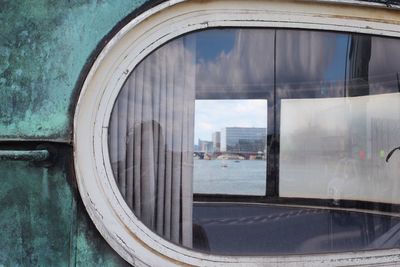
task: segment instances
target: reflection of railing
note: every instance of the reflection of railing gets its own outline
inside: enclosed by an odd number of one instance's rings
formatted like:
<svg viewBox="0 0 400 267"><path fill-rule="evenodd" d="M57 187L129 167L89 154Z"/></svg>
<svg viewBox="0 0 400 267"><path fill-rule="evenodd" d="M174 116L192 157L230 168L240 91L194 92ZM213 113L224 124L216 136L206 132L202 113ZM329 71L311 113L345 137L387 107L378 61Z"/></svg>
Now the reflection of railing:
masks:
<svg viewBox="0 0 400 267"><path fill-rule="evenodd" d="M253 216L249 216L234 218L224 218L202 219L198 220L202 226L215 225L247 225L260 224L274 221L278 221L283 219L287 219L303 215L310 214L325 213L329 213L329 210L307 209L301 209L299 210L292 211L277 213L279 214L259 215Z"/></svg>

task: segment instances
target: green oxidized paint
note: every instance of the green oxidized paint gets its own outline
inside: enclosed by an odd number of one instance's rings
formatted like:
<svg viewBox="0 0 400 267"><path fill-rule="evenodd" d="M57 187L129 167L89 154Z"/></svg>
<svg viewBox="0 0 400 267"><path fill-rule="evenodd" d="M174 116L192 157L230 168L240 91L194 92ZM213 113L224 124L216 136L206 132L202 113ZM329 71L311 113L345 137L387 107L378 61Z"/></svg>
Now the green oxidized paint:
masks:
<svg viewBox="0 0 400 267"><path fill-rule="evenodd" d="M59 156L54 165L44 167L39 164L25 161L0 161L0 266L124 266L128 264L121 258L111 248L96 229L86 212L78 192L73 184L70 166L70 156L73 151L69 148L59 150Z"/></svg>
<svg viewBox="0 0 400 267"><path fill-rule="evenodd" d="M30 1L20 0L2 0L0 14L0 79L0 140L25 138L36 139L56 139L60 141L69 142L71 137L72 114L69 114L74 88L80 73L89 56L103 37L124 17L142 4L146 0L87 0L63 1L41 0Z"/></svg>
<svg viewBox="0 0 400 267"><path fill-rule="evenodd" d="M146 0L74 0L66 1L44 0L2 0L0 12L0 140L11 140L44 139L62 142L71 142L72 115L69 110L72 104L75 86L85 63L101 39L124 17L142 4ZM0 167L0 266L123 266L127 264L104 240L94 226L84 208L74 182L71 163L72 155L71 147L66 146L57 152L58 157L53 165L47 166L35 161L47 153L31 154L19 151L3 151Z"/></svg>
<svg viewBox="0 0 400 267"><path fill-rule="evenodd" d="M75 238L76 249L75 252L76 253L74 266L103 266L107 267L118 266L130 266L127 262L122 259L104 240L100 234L97 231L94 225L87 214L85 209L82 205L78 207L78 214L76 227L77 227Z"/></svg>
<svg viewBox="0 0 400 267"><path fill-rule="evenodd" d="M49 154L48 150L28 150L24 151L18 150L0 150L0 160L8 160L29 161L43 161L49 158Z"/></svg>
<svg viewBox="0 0 400 267"><path fill-rule="evenodd" d="M60 167L54 167L49 169L38 167L26 162L2 161L0 165L1 172L0 183L0 225L1 232L0 245L0 265L9 266L65 266L69 264L69 256L70 228L73 223L72 192L66 181L66 173Z"/></svg>

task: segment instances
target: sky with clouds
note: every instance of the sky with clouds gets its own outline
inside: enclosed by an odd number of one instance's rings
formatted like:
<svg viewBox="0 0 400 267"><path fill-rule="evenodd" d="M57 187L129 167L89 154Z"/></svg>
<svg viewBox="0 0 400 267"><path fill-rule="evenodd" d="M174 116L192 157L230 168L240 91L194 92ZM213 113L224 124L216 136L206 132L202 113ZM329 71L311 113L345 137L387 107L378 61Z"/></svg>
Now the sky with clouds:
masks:
<svg viewBox="0 0 400 267"><path fill-rule="evenodd" d="M255 100L247 99L245 100L196 100L195 107L195 143L197 144L198 139L212 141L212 132L219 131L225 127L258 127L267 128L267 111L268 105L267 100Z"/></svg>
<svg viewBox="0 0 400 267"><path fill-rule="evenodd" d="M195 107L195 144L199 139L206 140L212 140L212 133L226 127L267 127L268 104L267 99L235 99L238 95L242 98L251 94L258 93L260 89L264 91L270 89L273 82L273 59L274 31L263 29L219 29L197 33L197 42L198 46L196 58L197 62L196 70L197 90L214 92L220 90L227 99L196 100Z"/></svg>

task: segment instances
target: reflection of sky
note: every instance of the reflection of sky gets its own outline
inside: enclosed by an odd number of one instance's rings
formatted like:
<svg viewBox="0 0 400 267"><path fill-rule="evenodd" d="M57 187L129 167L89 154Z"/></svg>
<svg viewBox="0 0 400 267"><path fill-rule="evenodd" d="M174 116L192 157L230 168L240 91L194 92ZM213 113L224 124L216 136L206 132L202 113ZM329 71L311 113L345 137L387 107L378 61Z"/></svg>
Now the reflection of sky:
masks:
<svg viewBox="0 0 400 267"><path fill-rule="evenodd" d="M273 80L274 30L260 29L215 29L206 31L193 33L196 43L196 86L205 90L218 90L228 98L249 90L249 98L258 98L250 96L257 86L257 90L269 91ZM345 72L349 35L342 33L315 31L277 30L276 35L277 48L276 53L276 60L278 90L281 98L293 98L291 94L285 94L283 90L296 91L295 98L334 97L343 96L343 89L340 81L345 79ZM211 133L223 127L230 126L239 126L230 122L230 117L222 113L229 109L233 110L228 101L219 100L211 101L196 101L196 126L195 141L199 138L211 141ZM243 117L239 123L247 122L246 126L257 126L258 122L253 120L254 114L249 113L247 118ZM377 53L373 53L372 60L384 58L389 62L391 57L377 57ZM244 106L250 104L243 100L239 102ZM375 41L373 47L379 47L380 43ZM302 122L301 118L299 121L294 121L294 125ZM300 91L301 86L306 88L304 92ZM329 83L329 81L339 81L339 83ZM327 80L329 84L319 83ZM267 119L261 126L265 127ZM225 120L229 125L223 124ZM238 113L236 117L242 115Z"/></svg>
<svg viewBox="0 0 400 267"><path fill-rule="evenodd" d="M340 34L331 32L284 30L278 30L276 34L276 74L277 84L293 84L297 86L309 86L308 82L314 82L326 80L343 80L345 77L345 67L348 34Z"/></svg>
<svg viewBox="0 0 400 267"><path fill-rule="evenodd" d="M197 87L203 88L221 88L219 87L230 88L235 92L246 93L242 90L256 90L256 87L263 86L265 87L273 85L274 39L274 31L267 29L228 29L223 30L213 30L210 35L197 33L199 37L197 41L197 66L196 75ZM208 37L213 40L202 40ZM218 37L212 35L219 35Z"/></svg>
<svg viewBox="0 0 400 267"><path fill-rule="evenodd" d="M335 44L334 46L335 48L332 61L330 63L326 68L324 74L324 78L327 80L333 80L331 81L340 80L344 80L345 74L345 69L347 53L347 45L349 37L347 34L337 34L335 37Z"/></svg>
<svg viewBox="0 0 400 267"><path fill-rule="evenodd" d="M222 53L226 54L230 52L233 48L236 37L236 30L232 29L213 29L215 30L210 30L198 32L195 33L197 46L196 57L196 62L204 62L216 60L218 56Z"/></svg>
<svg viewBox="0 0 400 267"><path fill-rule="evenodd" d="M214 90L218 88L227 95L244 94L250 95L250 91L255 91L259 86L264 86L266 90L270 89L266 84L271 85L273 81L273 63L274 31L265 29L217 29L195 33L196 42L197 86ZM237 100L212 99L214 100L196 100L195 111L195 144L199 138L203 140L212 140L212 132L219 131L225 127L267 127L267 100L246 99Z"/></svg>
<svg viewBox="0 0 400 267"><path fill-rule="evenodd" d="M260 127L267 128L267 100L251 100L248 99L244 100L196 100L195 105L195 143L197 144L197 139L212 141L212 132L219 131L225 127Z"/></svg>

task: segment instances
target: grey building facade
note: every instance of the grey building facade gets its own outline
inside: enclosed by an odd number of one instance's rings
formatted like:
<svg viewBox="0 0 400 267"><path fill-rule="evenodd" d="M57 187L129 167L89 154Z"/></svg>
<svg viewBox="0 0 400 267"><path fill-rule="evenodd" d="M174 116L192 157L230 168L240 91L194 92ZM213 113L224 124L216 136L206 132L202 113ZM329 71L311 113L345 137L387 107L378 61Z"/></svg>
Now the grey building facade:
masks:
<svg viewBox="0 0 400 267"><path fill-rule="evenodd" d="M259 151L264 152L266 143L267 130L266 128L246 127L226 127L221 130L221 152L257 152Z"/></svg>

